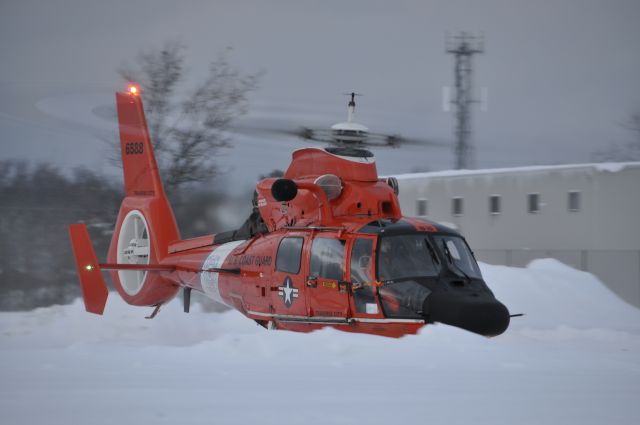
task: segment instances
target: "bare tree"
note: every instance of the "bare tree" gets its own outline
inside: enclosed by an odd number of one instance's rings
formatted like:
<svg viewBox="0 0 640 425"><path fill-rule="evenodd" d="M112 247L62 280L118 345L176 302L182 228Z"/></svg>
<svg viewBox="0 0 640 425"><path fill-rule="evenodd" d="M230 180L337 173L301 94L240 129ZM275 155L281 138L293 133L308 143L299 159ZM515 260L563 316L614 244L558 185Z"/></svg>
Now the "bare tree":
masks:
<svg viewBox="0 0 640 425"><path fill-rule="evenodd" d="M230 145L229 129L234 120L248 111L247 94L257 88L261 73L243 74L229 62L230 48L222 52L211 62L207 76L191 90L184 89L185 77L185 45L176 41L168 41L162 48L149 50L139 54L134 67L128 66L118 71L127 82L134 82L140 86L150 133L167 192L171 194L178 186L188 183L205 181L217 174L216 151ZM189 94L184 97L179 96L185 92Z"/></svg>
<svg viewBox="0 0 640 425"><path fill-rule="evenodd" d="M267 174L263 174L259 175L258 179L259 181L267 178L276 177L283 177L285 173L283 170L278 169L274 169Z"/></svg>
<svg viewBox="0 0 640 425"><path fill-rule="evenodd" d="M593 160L598 162L611 161L640 161L640 113L634 113L624 126L626 128L632 133L632 139L625 144L617 144L603 150L595 152L592 156Z"/></svg>

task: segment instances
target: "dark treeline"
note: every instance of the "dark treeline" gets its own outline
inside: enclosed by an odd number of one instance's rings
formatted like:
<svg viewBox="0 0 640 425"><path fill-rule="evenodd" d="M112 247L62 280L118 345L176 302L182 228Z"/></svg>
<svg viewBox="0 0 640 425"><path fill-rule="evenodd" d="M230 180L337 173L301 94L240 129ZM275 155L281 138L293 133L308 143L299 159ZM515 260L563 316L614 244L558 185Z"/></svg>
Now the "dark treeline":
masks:
<svg viewBox="0 0 640 425"><path fill-rule="evenodd" d="M30 165L23 161L6 160L0 162L0 310L24 310L47 305L69 303L80 295L67 227L71 223L86 223L100 261L104 261L123 194L121 181L106 178L88 169L76 169L69 173L48 164ZM183 238L221 230L216 220L215 206L225 197L207 187L201 186L174 194L171 199Z"/></svg>
<svg viewBox="0 0 640 425"><path fill-rule="evenodd" d="M0 166L0 310L18 310L59 303L68 303L81 294L77 281L66 224L77 222L86 222L98 253L106 253L112 229L123 192L113 183L86 169L78 169L67 175L51 165L45 164L30 166L25 162L15 161L1 161Z"/></svg>

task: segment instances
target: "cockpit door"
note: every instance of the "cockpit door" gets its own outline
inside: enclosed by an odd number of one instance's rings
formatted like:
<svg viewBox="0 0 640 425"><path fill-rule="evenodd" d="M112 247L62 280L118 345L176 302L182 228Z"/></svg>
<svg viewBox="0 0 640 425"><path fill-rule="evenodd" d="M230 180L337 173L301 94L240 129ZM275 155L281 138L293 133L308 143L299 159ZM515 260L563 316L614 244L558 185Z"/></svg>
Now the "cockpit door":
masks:
<svg viewBox="0 0 640 425"><path fill-rule="evenodd" d="M354 306L354 310L357 315L363 314L372 315L377 315L381 313L381 310L377 300L376 287L374 254L375 238L372 237L359 236L351 241L351 250L349 258L349 278L352 288Z"/></svg>
<svg viewBox="0 0 640 425"><path fill-rule="evenodd" d="M323 234L314 238L309 253L309 272L307 278L307 291L310 307L311 316L331 319L340 318L345 318L349 316L349 295L350 291L349 284L345 279L346 242L337 238L336 236Z"/></svg>

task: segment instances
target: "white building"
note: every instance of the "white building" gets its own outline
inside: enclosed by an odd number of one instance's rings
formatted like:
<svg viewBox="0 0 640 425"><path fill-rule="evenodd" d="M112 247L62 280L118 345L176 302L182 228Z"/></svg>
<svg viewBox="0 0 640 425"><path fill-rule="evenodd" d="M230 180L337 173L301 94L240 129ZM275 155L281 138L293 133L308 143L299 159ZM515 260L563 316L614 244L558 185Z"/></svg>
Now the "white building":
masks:
<svg viewBox="0 0 640 425"><path fill-rule="evenodd" d="M591 164L528 167L504 169L450 171L397 175L400 189L399 197L403 213L455 226L467 239L480 261L513 266L524 266L535 258L552 257L576 268L594 273L622 298L640 308L640 162Z"/></svg>

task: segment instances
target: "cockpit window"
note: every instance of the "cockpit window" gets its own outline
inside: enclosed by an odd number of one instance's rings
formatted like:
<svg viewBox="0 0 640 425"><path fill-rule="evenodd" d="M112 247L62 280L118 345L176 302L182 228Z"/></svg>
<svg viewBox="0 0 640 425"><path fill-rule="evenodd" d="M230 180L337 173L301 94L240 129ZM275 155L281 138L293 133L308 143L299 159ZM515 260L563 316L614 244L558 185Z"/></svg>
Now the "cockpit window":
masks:
<svg viewBox="0 0 640 425"><path fill-rule="evenodd" d="M454 268L454 272L461 272L467 277L482 279L481 273L476 261L466 243L462 238L455 236L436 236L435 238L438 248L443 254L445 258Z"/></svg>
<svg viewBox="0 0 640 425"><path fill-rule="evenodd" d="M354 242L351 255L351 263L350 267L351 279L352 283L358 283L363 284L372 281L371 264L373 241L370 239L357 238Z"/></svg>
<svg viewBox="0 0 640 425"><path fill-rule="evenodd" d="M437 276L439 272L439 266L437 257L429 243L425 234L414 234L412 235L386 236L381 238L378 253L378 279L382 281L390 281L413 277L430 277Z"/></svg>

